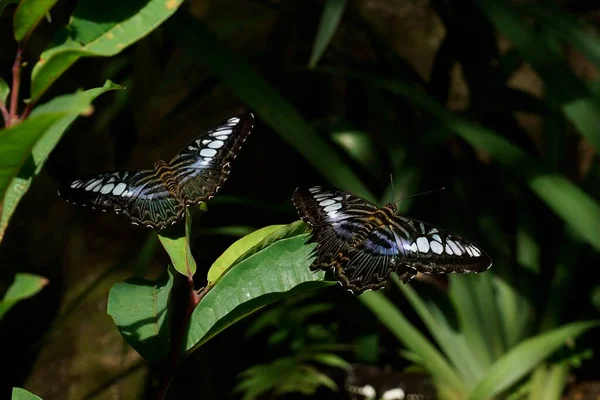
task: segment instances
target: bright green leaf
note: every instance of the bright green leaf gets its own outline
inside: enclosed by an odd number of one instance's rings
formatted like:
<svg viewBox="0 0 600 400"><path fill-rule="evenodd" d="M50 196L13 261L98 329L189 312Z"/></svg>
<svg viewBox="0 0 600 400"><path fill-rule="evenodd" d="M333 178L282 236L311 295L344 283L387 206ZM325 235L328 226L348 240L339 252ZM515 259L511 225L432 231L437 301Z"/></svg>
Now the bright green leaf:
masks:
<svg viewBox="0 0 600 400"><path fill-rule="evenodd" d="M161 0L133 1L111 0L98 1L94 0L84 0L78 2L69 24L58 32L51 46L42 53L32 72L31 101L37 101L50 86L55 81L72 65L81 57L94 56L113 56L147 35L155 29L178 9L183 0Z"/></svg>
<svg viewBox="0 0 600 400"><path fill-rule="evenodd" d="M15 210L18 203L29 188L32 180L41 170L48 156L68 128L79 115L90 110L91 103L97 96L110 90L119 89L119 86L107 81L103 87L57 97L47 103L35 108L26 120L14 126L0 131L0 242L3 237L10 218Z"/></svg>
<svg viewBox="0 0 600 400"><path fill-rule="evenodd" d="M159 363L167 359L170 346L169 323L169 315L168 311L170 295L173 285L174 276L170 265L163 275L155 281L151 281L139 278L130 278L123 282L117 283L110 290L108 299L107 312L113 319L119 331L123 337L143 358L153 363Z"/></svg>
<svg viewBox="0 0 600 400"><path fill-rule="evenodd" d="M181 13L175 17L176 21L170 25L184 47L212 70L234 94L247 104L269 126L296 149L331 182L336 186L361 196L371 201L376 201L369 190L326 140L322 138L287 100L272 86L240 55L233 52L212 33L199 22L187 14Z"/></svg>
<svg viewBox="0 0 600 400"><path fill-rule="evenodd" d="M247 235L235 242L219 256L208 271L208 282L216 282L221 275L241 256L268 236L286 225L272 225L257 230Z"/></svg>
<svg viewBox="0 0 600 400"><path fill-rule="evenodd" d="M580 335L591 328L598 326L599 322L577 322L568 324L525 340L510 350L494 363L481 381L470 390L467 400L480 400L491 398L507 389L533 370L538 364L564 345L566 341Z"/></svg>
<svg viewBox="0 0 600 400"><path fill-rule="evenodd" d="M8 99L8 96L10 92L10 88L6 82L1 77L0 79L0 104L4 104L6 107Z"/></svg>
<svg viewBox="0 0 600 400"><path fill-rule="evenodd" d="M410 350L420 358L423 366L432 376L458 393L465 393L464 383L460 377L453 368L435 346L413 325L406 318L381 292L368 292L361 295L359 298L373 313L383 325L387 327L390 331L406 348Z"/></svg>
<svg viewBox="0 0 600 400"><path fill-rule="evenodd" d="M311 254L315 244L305 245L306 234L296 234L297 224L292 224L288 226L289 236L282 235L283 228L271 235L279 238L262 249L260 244L251 249L244 259L228 270L202 300L193 312L184 345L184 351L200 346L218 333L239 320L267 305L295 294L334 284L325 280L323 271L311 272L309 268L313 259ZM269 236L260 243L269 243Z"/></svg>
<svg viewBox="0 0 600 400"><path fill-rule="evenodd" d="M31 33L48 12L55 5L58 0L21 0L21 1L15 12L13 19L14 31L15 38L17 42L20 42L27 39Z"/></svg>
<svg viewBox="0 0 600 400"><path fill-rule="evenodd" d="M158 234L160 242L168 253L174 267L179 273L187 277L195 274L197 267L195 260L191 252L190 241L191 221L190 210L186 211L185 232L175 231L163 231Z"/></svg>
<svg viewBox="0 0 600 400"><path fill-rule="evenodd" d="M346 6L346 0L326 0L321 17L310 60L309 65L308 63L309 68L314 68L317 64L322 56L333 37L339 25Z"/></svg>
<svg viewBox="0 0 600 400"><path fill-rule="evenodd" d="M15 279L5 294L3 299L0 303L0 320L7 311L20 301L33 296L43 289L48 283L48 279L36 275L25 273L17 273Z"/></svg>
<svg viewBox="0 0 600 400"><path fill-rule="evenodd" d="M41 398L24 389L16 387L14 387L12 391L12 395L11 400L42 400Z"/></svg>

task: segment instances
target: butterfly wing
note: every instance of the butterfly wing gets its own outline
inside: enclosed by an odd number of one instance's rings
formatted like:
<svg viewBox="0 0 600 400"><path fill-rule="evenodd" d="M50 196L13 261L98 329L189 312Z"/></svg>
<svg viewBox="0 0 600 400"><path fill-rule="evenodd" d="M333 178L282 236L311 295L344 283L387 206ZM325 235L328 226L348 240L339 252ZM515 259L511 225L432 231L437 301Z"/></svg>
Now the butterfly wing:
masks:
<svg viewBox="0 0 600 400"><path fill-rule="evenodd" d="M401 255L399 262L410 266L419 272L431 274L450 273L476 273L486 271L492 264L491 259L480 247L458 235L424 222L395 215L389 229L395 238L396 246L400 251Z"/></svg>
<svg viewBox="0 0 600 400"><path fill-rule="evenodd" d="M365 240L355 244L354 240L369 219L379 209L375 205L361 198L342 191L327 191L320 187L313 187L309 189L296 189L292 197L301 219L311 225L313 232L310 242L317 242L315 262L310 266L312 270L329 270L333 268L339 282L346 288L356 294L372 289L379 289L383 287L391 272L396 271L405 283L417 273L414 269L403 265L398 265L395 261L399 254L392 230L385 231L373 230Z"/></svg>
<svg viewBox="0 0 600 400"><path fill-rule="evenodd" d="M183 205L167 191L164 185L157 177L155 171L148 170L140 171L121 171L101 174L73 181L60 189L59 194L69 202L105 211L113 211L117 213L122 213L128 216L134 224L142 225L157 229L161 229L174 223L181 218L185 209Z"/></svg>
<svg viewBox="0 0 600 400"><path fill-rule="evenodd" d="M230 118L216 127L206 132L190 143L168 164L174 170L174 176L186 205L195 205L209 200L224 183L230 174L230 164L237 155L242 145L252 130L254 123L254 117L250 112Z"/></svg>

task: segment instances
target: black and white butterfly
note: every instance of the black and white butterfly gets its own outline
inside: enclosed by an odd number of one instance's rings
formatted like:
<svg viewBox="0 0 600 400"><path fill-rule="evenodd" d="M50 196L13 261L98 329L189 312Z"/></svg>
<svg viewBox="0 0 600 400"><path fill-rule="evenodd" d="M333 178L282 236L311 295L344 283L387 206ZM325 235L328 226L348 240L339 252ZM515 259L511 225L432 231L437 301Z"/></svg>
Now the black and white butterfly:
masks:
<svg viewBox="0 0 600 400"><path fill-rule="evenodd" d="M190 143L168 163L161 160L156 162L153 170L127 171L110 172L75 180L61 188L59 194L70 202L102 210L126 214L134 224L157 229L162 229L177 222L184 214L187 206L193 206L210 200L227 179L230 172L230 164L235 158L254 126L254 116L249 112L228 119L216 127L205 132Z"/></svg>
<svg viewBox="0 0 600 400"><path fill-rule="evenodd" d="M427 375L420 373L409 373L395 370L391 368L381 368L370 365L353 363L344 383L344 388L348 396L352 400L409 400L413 399L426 400L432 400L437 397L435 387L430 379Z"/></svg>
<svg viewBox="0 0 600 400"><path fill-rule="evenodd" d="M342 191L329 191L319 187L313 187L309 189L297 189L291 198L301 218L312 226L311 242L316 242L316 258L311 266L311 270L328 270L333 269L340 284L355 294L359 294L367 290L383 288L391 273L395 271L405 284L419 272L428 274L481 272L487 270L492 264L490 257L476 245L459 236L424 222L395 215L396 205L392 203L380 208L364 199Z"/></svg>

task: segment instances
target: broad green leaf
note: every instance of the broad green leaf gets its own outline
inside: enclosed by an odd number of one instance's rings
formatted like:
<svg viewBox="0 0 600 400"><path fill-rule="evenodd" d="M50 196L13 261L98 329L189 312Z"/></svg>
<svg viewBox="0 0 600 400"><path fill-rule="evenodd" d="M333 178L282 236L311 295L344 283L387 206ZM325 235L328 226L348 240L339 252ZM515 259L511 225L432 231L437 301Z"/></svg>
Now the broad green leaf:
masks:
<svg viewBox="0 0 600 400"><path fill-rule="evenodd" d="M123 282L117 283L110 290L108 299L107 312L112 318L122 336L143 358L152 363L160 363L167 359L170 346L169 321L169 315L168 311L170 295L173 285L174 276L170 266L162 276L155 281L138 278L130 278Z"/></svg>
<svg viewBox="0 0 600 400"><path fill-rule="evenodd" d="M564 345L569 340L580 335L589 329L598 326L599 322L590 322L586 321L568 324L525 340L510 350L495 362L479 383L470 390L467 400L481 400L490 398L507 389L533 370L538 364Z"/></svg>
<svg viewBox="0 0 600 400"><path fill-rule="evenodd" d="M68 128L80 114L90 111L92 101L101 94L121 87L107 80L103 87L57 97L50 101L34 109L28 118L24 121L7 129L0 131L0 242L3 237L9 221L20 200L27 191L33 178L39 174L48 156Z"/></svg>
<svg viewBox="0 0 600 400"><path fill-rule="evenodd" d="M383 325L387 327L391 332L406 348L410 350L420 358L422 366L434 377L458 393L466 393L463 381L460 377L444 357L432 343L415 327L406 318L381 292L368 292L361 295L359 298L375 315Z"/></svg>
<svg viewBox="0 0 600 400"><path fill-rule="evenodd" d="M12 395L11 400L42 400L41 398L24 389L16 387L14 387L12 391Z"/></svg>
<svg viewBox="0 0 600 400"><path fill-rule="evenodd" d="M170 230L166 231L164 230L158 233L159 240L169 255L170 258L175 269L181 274L187 277L195 274L197 267L195 260L191 252L190 242L191 222L191 218L190 211L188 210L185 217L185 232Z"/></svg>
<svg viewBox="0 0 600 400"><path fill-rule="evenodd" d="M527 182L531 190L539 196L550 208L597 250L600 250L600 224L596 223L600 218L600 205L593 200L590 196L562 175L553 171L540 161L530 158L521 148L502 137L490 129L476 124L447 110L420 89L397 81L368 77L363 74L332 69L322 69L322 71L349 76L383 88L408 99L414 104L436 117L447 126L448 130L453 131L472 145L486 151L493 158L514 174Z"/></svg>
<svg viewBox="0 0 600 400"><path fill-rule="evenodd" d="M371 201L376 201L369 190L328 142L322 138L288 101L255 70L242 56L233 52L210 31L188 14L180 13L170 25L184 47L210 69L236 95L243 101L268 125L286 141L295 148L335 186L350 191Z"/></svg>
<svg viewBox="0 0 600 400"><path fill-rule="evenodd" d="M110 0L99 1L93 0L84 0L78 2L68 25L57 33L52 44L41 55L32 72L31 95L31 101L36 102L50 86L57 79L72 65L81 57L96 56L113 56L147 35L155 29L178 9L183 0L156 0L134 1Z"/></svg>
<svg viewBox="0 0 600 400"><path fill-rule="evenodd" d="M216 282L221 275L241 256L268 236L286 225L272 225L257 230L247 235L235 242L219 256L208 271L208 282Z"/></svg>
<svg viewBox="0 0 600 400"><path fill-rule="evenodd" d="M555 51L553 47L543 36L538 34L531 25L521 14L517 9L503 0L485 0L478 3L482 10L502 34L508 38L526 62L530 64L543 78L548 95L554 98L560 105L565 115L598 152L600 148L600 133L597 128L600 124L600 104L584 83L576 77L564 60L561 52Z"/></svg>
<svg viewBox="0 0 600 400"><path fill-rule="evenodd" d="M0 104L5 104L3 105L7 106L8 96L10 92L10 88L6 82L1 77L0 79Z"/></svg>
<svg viewBox="0 0 600 400"><path fill-rule="evenodd" d="M312 52L308 66L313 69L319 61L333 37L339 25L346 6L346 0L326 0L324 6L316 36L313 46Z"/></svg>
<svg viewBox="0 0 600 400"><path fill-rule="evenodd" d="M22 0L17 8L13 17L14 33L16 41L20 42L27 39L31 33L58 0Z"/></svg>
<svg viewBox="0 0 600 400"><path fill-rule="evenodd" d="M290 236L282 236L278 233L287 228L283 228L275 232L272 236L279 236L277 240L258 251L254 251L260 244L251 250L244 259L228 270L202 300L193 312L184 344L184 350L189 351L200 346L218 333L239 320L267 305L295 294L335 284L325 280L323 271L311 272L309 268L313 259L311 254L315 244L305 245L306 234L295 234L294 230L288 230ZM268 241L269 237L262 241Z"/></svg>
<svg viewBox="0 0 600 400"><path fill-rule="evenodd" d="M48 279L36 275L25 273L17 273L14 281L8 289L0 303L0 320L7 311L20 301L33 296L43 289L48 283Z"/></svg>

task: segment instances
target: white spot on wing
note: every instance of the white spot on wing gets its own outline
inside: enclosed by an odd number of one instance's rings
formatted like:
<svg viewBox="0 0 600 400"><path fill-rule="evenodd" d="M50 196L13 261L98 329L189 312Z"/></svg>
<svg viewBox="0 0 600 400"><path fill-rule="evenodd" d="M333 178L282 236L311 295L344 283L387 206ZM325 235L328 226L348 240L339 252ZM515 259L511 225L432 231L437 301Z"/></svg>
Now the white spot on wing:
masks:
<svg viewBox="0 0 600 400"><path fill-rule="evenodd" d="M117 184L113 191L113 194L117 196L122 195L126 188L127 187L125 183L121 182L122 183Z"/></svg>
<svg viewBox="0 0 600 400"><path fill-rule="evenodd" d="M216 155L217 151L213 149L208 149L202 149L200 152L200 156L205 157L213 157Z"/></svg>
<svg viewBox="0 0 600 400"><path fill-rule="evenodd" d="M417 252L418 250L417 245L414 241L410 247L410 250L414 252Z"/></svg>
<svg viewBox="0 0 600 400"><path fill-rule="evenodd" d="M106 194L112 191L115 186L114 184L110 183L109 184L103 185L100 190L101 195L102 194Z"/></svg>
<svg viewBox="0 0 600 400"><path fill-rule="evenodd" d="M382 400L401 400L405 399L405 392L400 388L395 388L393 389L385 391L381 397Z"/></svg>
<svg viewBox="0 0 600 400"><path fill-rule="evenodd" d="M440 236L438 234L434 234L432 237L432 239L437 241L441 244L442 241Z"/></svg>
<svg viewBox="0 0 600 400"><path fill-rule="evenodd" d="M229 135L233 132L232 129L226 128L227 129L218 130L211 134L211 136L218 136L225 135Z"/></svg>
<svg viewBox="0 0 600 400"><path fill-rule="evenodd" d="M434 253L439 254L440 254L444 251L444 247L439 242L435 241L431 241L430 244L431 249Z"/></svg>
<svg viewBox="0 0 600 400"><path fill-rule="evenodd" d="M471 246L471 248L476 257L482 256L481 255L481 251L477 248L475 246Z"/></svg>
<svg viewBox="0 0 600 400"><path fill-rule="evenodd" d="M448 255L452 255L454 254L448 243L446 243L445 248L445 250Z"/></svg>
<svg viewBox="0 0 600 400"><path fill-rule="evenodd" d="M429 242L427 238L425 237L419 237L416 242L419 252L426 253L429 251Z"/></svg>
<svg viewBox="0 0 600 400"><path fill-rule="evenodd" d="M237 117L233 117L229 119L228 119L227 123L228 122L231 124L235 124L239 123L240 119Z"/></svg>
<svg viewBox="0 0 600 400"><path fill-rule="evenodd" d="M213 149L217 149L221 148L224 144L224 142L220 140L215 140L208 144L208 147Z"/></svg>
<svg viewBox="0 0 600 400"><path fill-rule="evenodd" d="M451 249L452 249L453 253L460 256L463 252L457 245L453 240L447 239L447 244L450 245Z"/></svg>
<svg viewBox="0 0 600 400"><path fill-rule="evenodd" d="M336 210L338 210L343 207L342 206L340 203L336 203L326 206L323 211L329 213ZM331 217L331 214L330 215Z"/></svg>
<svg viewBox="0 0 600 400"><path fill-rule="evenodd" d="M92 190L95 185L101 181L99 180L92 180L85 188L85 190L90 191L88 190Z"/></svg>
<svg viewBox="0 0 600 400"><path fill-rule="evenodd" d="M226 135L222 135L224 136L216 136L215 138L219 140L227 140L228 138L228 136Z"/></svg>
<svg viewBox="0 0 600 400"><path fill-rule="evenodd" d="M210 141L212 140L207 139L206 140L202 140L202 145L206 145L212 142Z"/></svg>
<svg viewBox="0 0 600 400"><path fill-rule="evenodd" d="M331 205L335 203L335 200L329 199L328 199L321 201L319 204L320 206L325 207Z"/></svg>

